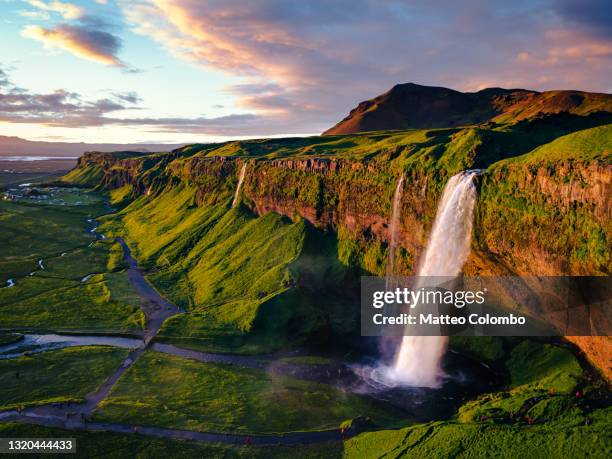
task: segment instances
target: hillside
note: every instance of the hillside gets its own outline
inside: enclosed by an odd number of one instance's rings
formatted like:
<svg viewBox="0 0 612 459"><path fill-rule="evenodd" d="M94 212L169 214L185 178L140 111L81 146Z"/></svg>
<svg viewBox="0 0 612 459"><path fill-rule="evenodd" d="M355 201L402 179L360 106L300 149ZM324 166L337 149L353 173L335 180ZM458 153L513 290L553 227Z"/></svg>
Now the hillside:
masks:
<svg viewBox="0 0 612 459"><path fill-rule="evenodd" d="M380 359L379 341L360 335L360 276L385 274L392 253L396 274L414 274L427 245L442 193L453 175L479 167L470 252L463 271L469 275L609 275L612 270L609 248L612 235L612 125L601 116L561 113L510 123L448 128L396 130L309 138L265 139L189 145L172 151L146 154L130 151L84 153L75 168L53 186L16 189L0 203L5 251L0 267L8 285L0 290L0 340L17 345L13 358L1 361L8 391L0 401L6 411L25 403L27 413L45 410L62 419L80 408L90 426L99 424L137 440L136 429L180 429L181 435L211 435L252 435L256 442L277 434L278 441L342 434L337 443L344 457L377 457L389 451L390 455L487 457L506 444L525 457L536 454L605 457L609 427L612 339L608 336L531 337L452 337L442 365L447 376L439 390L373 387L371 359ZM552 303L517 302L499 305L567 326L574 310L558 308L557 295ZM76 347L38 352L37 335L68 332ZM340 457L325 444L294 446L290 455ZM108 433L82 433L79 450L95 452ZM589 316L595 331L606 330L607 311L590 305ZM264 457L287 456L282 446L260 450ZM131 351L106 347L127 344L139 346ZM18 425L7 425L5 434L19 434ZM403 195L393 203L398 184L403 184ZM13 384L17 375L30 385ZM389 249L392 238L400 245Z"/></svg>
<svg viewBox="0 0 612 459"><path fill-rule="evenodd" d="M475 125L488 122L503 123L514 123L535 118L544 115L564 112L582 116L600 112L612 113L612 95L577 91L552 91L542 92L520 89L487 88L473 93L456 91L448 88L424 86L411 83L397 85L387 92L367 101L362 102L350 112L348 116L327 131L322 135L333 135L382 130L420 129Z"/></svg>
<svg viewBox="0 0 612 459"><path fill-rule="evenodd" d="M379 132L368 134L287 139L266 139L188 146L171 152L138 156L86 153L64 182L108 191L122 210L101 226L107 234L125 237L144 267L152 269L149 279L165 296L193 313L171 319L163 328L159 338L206 350L238 352L262 352L305 340L324 340L353 333L358 311L355 307L359 274L383 275L387 260L392 196L399 176L406 175L400 222L400 249L395 263L400 273L412 274L427 240L441 192L449 177L465 169L487 168L481 176L471 254L464 271L472 274L609 275L612 270L609 248L612 216L612 125L587 116L574 123L568 114L499 126ZM595 364L607 374L612 348L608 337L576 339ZM239 207L229 209L242 167L245 171Z"/></svg>

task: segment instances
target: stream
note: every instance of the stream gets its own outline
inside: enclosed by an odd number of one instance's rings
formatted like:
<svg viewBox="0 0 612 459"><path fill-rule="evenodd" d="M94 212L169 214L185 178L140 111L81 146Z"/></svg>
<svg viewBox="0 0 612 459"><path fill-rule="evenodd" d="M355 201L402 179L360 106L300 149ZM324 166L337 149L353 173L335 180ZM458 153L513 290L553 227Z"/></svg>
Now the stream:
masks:
<svg viewBox="0 0 612 459"><path fill-rule="evenodd" d="M46 422L52 422L53 418L76 413L85 417L91 415L102 400L106 398L117 381L144 353L146 349L207 363L219 363L263 370L272 378L276 376L290 376L295 378L329 384L343 391L357 394L401 408L416 419L429 420L447 418L468 397L491 389L500 383L500 377L492 370L473 360L458 354L448 353L444 360L445 381L440 389L370 386L360 373L361 362L346 363L343 359L332 360L327 364L306 364L288 361L284 358L297 354L284 352L260 356L209 353L181 348L154 340L165 320L183 311L161 296L145 278L125 241L121 237L116 240L123 247L129 281L138 295L143 299L142 308L146 318L146 326L141 338L98 335L25 334L23 339L0 347L0 359L17 358L24 355L77 346L112 346L130 350L129 355L110 377L95 391L87 395L85 403L65 406L43 405L27 409L17 417L27 423L34 416L38 416ZM97 223L90 218L90 227L87 231L99 240L105 236L96 232ZM167 435L175 435L177 431L167 429ZM311 433L304 436L313 439L317 436ZM299 437L299 443L307 439ZM40 260L40 269L44 269Z"/></svg>
<svg viewBox="0 0 612 459"><path fill-rule="evenodd" d="M0 359L6 359L17 358L21 356L25 353L32 354L69 347L82 346L110 346L128 349L134 349L142 345L142 340L135 338L129 338L99 335L99 336L85 335L37 334L25 334L23 339L11 344L0 346Z"/></svg>

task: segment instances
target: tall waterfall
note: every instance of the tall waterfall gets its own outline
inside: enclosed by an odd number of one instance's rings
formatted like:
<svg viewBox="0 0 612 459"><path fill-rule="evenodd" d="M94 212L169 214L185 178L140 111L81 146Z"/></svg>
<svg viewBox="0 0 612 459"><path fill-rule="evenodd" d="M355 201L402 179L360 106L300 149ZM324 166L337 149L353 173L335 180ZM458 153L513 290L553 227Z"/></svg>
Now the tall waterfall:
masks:
<svg viewBox="0 0 612 459"><path fill-rule="evenodd" d="M245 177L246 168L247 164L248 163L244 162L241 168L239 175L237 187L234 196L231 207L234 208L238 202L242 185Z"/></svg>
<svg viewBox="0 0 612 459"><path fill-rule="evenodd" d="M388 290L390 287L390 281L395 274L395 264L396 250L398 245L399 233L399 229L401 217L401 202L403 194L403 187L405 179L405 175L402 175L397 183L393 198L392 211L389 228L389 248L386 272L386 286Z"/></svg>
<svg viewBox="0 0 612 459"><path fill-rule="evenodd" d="M459 275L469 254L470 250L474 205L476 201L477 195L473 179L481 171L471 170L462 172L454 176L448 181L439 204L432 231L418 270L417 276L438 276L455 277ZM387 377L400 384L424 387L439 387L443 374L441 367L441 361L446 348L447 336L404 336L395 357L394 366L390 368ZM430 288L432 283L422 279L417 281L416 289L424 286L426 282Z"/></svg>

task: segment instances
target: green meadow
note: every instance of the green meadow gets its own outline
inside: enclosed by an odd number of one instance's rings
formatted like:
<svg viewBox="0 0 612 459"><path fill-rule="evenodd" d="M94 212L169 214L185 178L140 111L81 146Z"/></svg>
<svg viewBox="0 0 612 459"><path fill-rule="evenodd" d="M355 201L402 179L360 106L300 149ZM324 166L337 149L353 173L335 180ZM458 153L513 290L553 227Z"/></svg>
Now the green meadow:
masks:
<svg viewBox="0 0 612 459"><path fill-rule="evenodd" d="M280 446L262 446L230 445L183 440L151 437L136 435L105 432L86 432L12 423L0 424L0 436L8 437L75 438L77 443L77 452L85 457L123 458L127 457L140 459L149 458L167 459L169 457L176 457L179 453L181 458L220 458L271 459L291 457L296 459L317 458L323 459L332 458L341 458L343 449L341 443L323 443L312 445ZM64 455L45 454L45 457L57 458L66 457Z"/></svg>
<svg viewBox="0 0 612 459"><path fill-rule="evenodd" d="M13 344L26 332L133 334L145 329L143 302L130 282L119 236L125 240L145 277L158 292L185 312L166 319L154 341L206 352L247 355L301 349L299 355L281 354L281 364L307 366L314 371L331 370L340 358L353 363L377 346L359 337L359 276L384 274L388 259L387 226L398 176L405 175L402 233L406 243L397 250L396 267L403 274L414 272L436 212L440 194L449 177L464 169L486 168L479 178L470 269L476 273L528 272L532 255L541 261L562 254L548 265L573 274L610 274L610 227L590 186L610 163L611 125L543 118L509 125L491 123L463 128L384 131L351 135L287 139L266 139L191 145L172 152L147 155L127 152L105 155L99 164L92 153L60 180L64 187L50 201L0 201L0 284L12 278L16 285L0 289L0 345ZM448 401L441 390L439 402L452 404L452 415L429 422L382 401L335 386L243 366L201 362L148 349L120 378L93 413L92 420L134 425L258 435L321 431L365 422L356 436L330 444L268 447L226 445L123 434L79 432L9 423L0 424L0 436L75 435L87 457L167 457L179 450L184 457L583 457L610 457L610 407L607 381L582 354L561 339L451 337L450 348L488 367L498 383L492 390ZM97 346L57 350L0 361L0 409L84 399L122 364L126 350ZM231 206L239 169L247 160L247 176L236 207ZM106 239L96 240L90 231L95 216ZM568 201L567 196L584 195L591 201Z"/></svg>
<svg viewBox="0 0 612 459"><path fill-rule="evenodd" d="M127 332L141 329L144 318L140 309L140 300L134 293L124 270L123 251L120 245L109 240L95 240L89 230L93 224L86 221L107 211L102 196L75 189L61 190L47 201L36 202L26 199L15 201L0 201L0 239L3 249L0 255L0 280L14 279L14 287L0 289L0 329L63 331ZM50 203L55 200L64 204Z"/></svg>
<svg viewBox="0 0 612 459"><path fill-rule="evenodd" d="M424 457L454 457L469 458L492 457L514 457L539 458L544 456L557 457L608 457L610 453L609 432L612 414L606 402L606 384L585 374L575 356L564 347L527 340L514 340L507 357L501 359L509 377L506 389L498 392L483 394L463 404L450 420L417 424L397 430L363 433L345 442L343 456L364 458L389 457L419 458Z"/></svg>
<svg viewBox="0 0 612 459"><path fill-rule="evenodd" d="M265 434L338 428L342 422L359 417L369 417L376 426L392 426L408 419L406 413L375 401L351 394L325 384L300 380L286 376L273 375L264 371L237 366L201 362L149 351L130 368L95 412L94 419L121 423L178 428L203 431L261 433Z"/></svg>
<svg viewBox="0 0 612 459"><path fill-rule="evenodd" d="M0 410L53 403L70 402L83 402L85 395L92 392L110 376L127 356L127 350L98 346L89 346L59 349L0 361L0 383L2 387L0 394Z"/></svg>

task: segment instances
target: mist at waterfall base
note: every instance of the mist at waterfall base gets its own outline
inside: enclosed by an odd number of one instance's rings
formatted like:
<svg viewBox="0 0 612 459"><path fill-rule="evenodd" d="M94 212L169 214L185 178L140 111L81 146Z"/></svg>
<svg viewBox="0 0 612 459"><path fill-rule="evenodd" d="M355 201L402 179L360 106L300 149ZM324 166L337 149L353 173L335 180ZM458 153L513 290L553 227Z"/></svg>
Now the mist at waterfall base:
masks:
<svg viewBox="0 0 612 459"><path fill-rule="evenodd" d="M474 179L480 170L468 170L451 177L445 186L428 242L420 262L416 275L424 279L435 277L453 278L460 274L470 252L473 216L477 195ZM385 338L380 343L380 360L370 366L354 366L353 370L374 390L387 390L395 388L420 388L439 389L446 380L452 379L456 382L466 377L459 367L445 373L442 368L442 361L446 351L448 336L405 336L401 338ZM389 256L386 275L386 286L388 290L393 288L394 260L400 236L399 231L404 180L403 175L398 181L394 196L389 231ZM417 282L415 289L423 287L436 287L421 280Z"/></svg>

